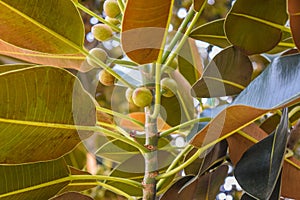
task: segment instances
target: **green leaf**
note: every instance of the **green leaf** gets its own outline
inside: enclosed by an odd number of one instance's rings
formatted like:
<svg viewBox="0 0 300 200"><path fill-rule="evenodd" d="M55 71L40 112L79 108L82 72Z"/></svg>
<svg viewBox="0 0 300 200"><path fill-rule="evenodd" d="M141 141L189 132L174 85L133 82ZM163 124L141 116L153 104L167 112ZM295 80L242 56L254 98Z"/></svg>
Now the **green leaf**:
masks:
<svg viewBox="0 0 300 200"><path fill-rule="evenodd" d="M251 62L247 56L243 54L240 50L234 47L229 47L218 54L214 58L208 65L205 69L201 79L196 82L193 86L194 96L204 98L217 97L224 96L235 95L241 92L250 82L253 69Z"/></svg>
<svg viewBox="0 0 300 200"><path fill-rule="evenodd" d="M246 89L237 97L233 103L221 112L205 127L192 139L191 144L197 147L201 147L201 146L212 142L220 137L227 137L251 123L261 116L273 110L276 110L293 104L300 101L300 86L298 83L300 79L300 55L292 55L279 58L274 60L269 67L262 72L262 74L252 81Z"/></svg>
<svg viewBox="0 0 300 200"><path fill-rule="evenodd" d="M225 23L225 32L228 39L232 44L240 48L249 55L262 53L268 51L272 49L278 44L281 39L281 32L286 22L288 17L286 11L286 0L267 0L263 1L259 0L254 0L250 1L246 0L237 0L234 4L226 18Z"/></svg>
<svg viewBox="0 0 300 200"><path fill-rule="evenodd" d="M80 15L73 2L69 0L23 0L19 1L5 0L0 0L0 21L2 22L0 25L0 38L5 41L15 46L39 52L59 54L77 53L83 45L84 37L84 27Z"/></svg>
<svg viewBox="0 0 300 200"><path fill-rule="evenodd" d="M189 36L194 39L203 41L208 43L219 47L224 48L231 46L231 44L228 40L226 34L225 36L224 27L225 19L219 19L208 23L201 25L193 30L190 34ZM291 34L287 32L283 32L281 37L281 41L278 43L276 47L275 47L266 53L271 54L275 54L286 50L295 47L295 45L292 39Z"/></svg>
<svg viewBox="0 0 300 200"><path fill-rule="evenodd" d="M284 156L286 148L288 135L288 116L287 109L284 109L280 123L275 132L266 138L257 143L251 147L244 153L242 157L237 164L234 171L235 176L237 180L243 189L252 196L253 196L259 199L270 199L270 195L271 196L279 177L283 164Z"/></svg>
<svg viewBox="0 0 300 200"><path fill-rule="evenodd" d="M76 200L74 199L79 200L92 200L94 199L89 196L85 195L75 192L68 192L66 193L65 193L56 197L50 199L53 200L71 200L73 199Z"/></svg>
<svg viewBox="0 0 300 200"><path fill-rule="evenodd" d="M194 162L187 166L184 170L185 174L191 175L197 175L197 174L201 175L204 173L217 163L222 162L225 157L227 154L227 150L228 146L226 142L227 141L221 141L220 143L216 144L213 148L208 150L201 155ZM195 153L197 149L195 148L187 154L185 158L185 161L189 159Z"/></svg>
<svg viewBox="0 0 300 200"><path fill-rule="evenodd" d="M156 61L159 55L163 41L165 33L168 29L170 14L168 13L172 12L172 1L166 1L162 2L159 0L154 0L150 1L146 0L127 0L126 6L123 19L121 37L122 48L129 58L136 62L140 64L153 63L151 62Z"/></svg>
<svg viewBox="0 0 300 200"><path fill-rule="evenodd" d="M28 68L34 67L36 65L32 64L7 64L5 65L0 65L0 74L6 72L17 70Z"/></svg>
<svg viewBox="0 0 300 200"><path fill-rule="evenodd" d="M3 200L28 199L48 199L56 194L69 183L68 179L69 171L67 166L63 159L59 159L57 160L30 164L16 165L0 165L0 198Z"/></svg>
<svg viewBox="0 0 300 200"><path fill-rule="evenodd" d="M225 48L231 45L227 39L227 38L224 31L224 25L225 19L219 19L202 25L196 28L191 32L189 36L194 39L203 41L213 45L218 46L222 48Z"/></svg>
<svg viewBox="0 0 300 200"><path fill-rule="evenodd" d="M52 54L44 53L33 51L26 49L20 48L11 44L7 43L0 39L0 54L20 59L28 62L46 65L51 65L60 67L65 68L71 68L76 69L82 71L86 71L92 68L93 67L89 66L85 60L85 56L79 53L73 54Z"/></svg>
<svg viewBox="0 0 300 200"><path fill-rule="evenodd" d="M200 77L203 71L202 60L195 42L196 41L192 39L188 39L181 49L178 56L178 67L179 71L191 85L195 83Z"/></svg>
<svg viewBox="0 0 300 200"><path fill-rule="evenodd" d="M87 150L83 143L80 143L78 146L69 153L64 156L64 158L66 162L68 165L79 169L83 169L85 167L87 158L86 159L88 151Z"/></svg>
<svg viewBox="0 0 300 200"><path fill-rule="evenodd" d="M193 179L186 183L179 193L179 198L177 199L193 199L210 200L215 199L220 190L220 186L224 183L224 181L228 174L228 166L226 165L222 165L216 169L212 172L210 172L202 176L197 176Z"/></svg>
<svg viewBox="0 0 300 200"><path fill-rule="evenodd" d="M85 125L91 126L95 125L95 106L92 100L82 87L78 79L70 73L65 70L59 68L43 66L14 70L0 74L0 147L0 163L10 164L14 164L30 162L43 161L51 159L55 159L69 152L74 148L84 139L91 135L91 131L77 131L76 125L84 126ZM8 66L13 70L17 67L13 65Z"/></svg>

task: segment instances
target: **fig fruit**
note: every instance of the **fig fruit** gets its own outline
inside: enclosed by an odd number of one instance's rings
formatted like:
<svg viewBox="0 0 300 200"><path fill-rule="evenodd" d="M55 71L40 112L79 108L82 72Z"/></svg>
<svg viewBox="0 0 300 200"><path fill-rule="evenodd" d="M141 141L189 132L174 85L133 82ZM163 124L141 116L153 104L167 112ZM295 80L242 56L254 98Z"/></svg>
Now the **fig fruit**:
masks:
<svg viewBox="0 0 300 200"><path fill-rule="evenodd" d="M152 95L151 91L145 87L141 87L134 90L132 95L132 99L135 105L137 105L139 107L145 107L150 105L152 101L153 96Z"/></svg>
<svg viewBox="0 0 300 200"><path fill-rule="evenodd" d="M118 16L121 12L117 1L115 0L106 0L103 5L103 9L106 15L112 18L114 18Z"/></svg>
<svg viewBox="0 0 300 200"><path fill-rule="evenodd" d="M103 62L105 63L107 59L107 55L106 51L100 48L94 48L90 50L86 60L87 60L88 64L96 68L100 66L96 63L96 62L92 57L92 56L97 58Z"/></svg>
<svg viewBox="0 0 300 200"><path fill-rule="evenodd" d="M93 26L91 31L94 36L94 38L98 40L99 41L105 41L111 39L112 35L113 35L113 31L112 30L108 25L104 24L97 24Z"/></svg>
<svg viewBox="0 0 300 200"><path fill-rule="evenodd" d="M103 70L100 71L99 76L99 80L102 84L106 86L110 86L114 85L115 77L112 75L107 71L103 69Z"/></svg>

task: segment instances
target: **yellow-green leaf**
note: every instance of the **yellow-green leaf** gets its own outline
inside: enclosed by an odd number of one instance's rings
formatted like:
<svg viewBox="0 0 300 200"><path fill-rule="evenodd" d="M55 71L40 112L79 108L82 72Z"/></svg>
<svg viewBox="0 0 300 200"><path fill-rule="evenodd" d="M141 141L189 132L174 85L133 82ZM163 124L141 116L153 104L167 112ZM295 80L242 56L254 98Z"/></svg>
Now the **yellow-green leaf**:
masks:
<svg viewBox="0 0 300 200"><path fill-rule="evenodd" d="M92 200L94 199L89 196L81 194L77 192L68 192L66 193L65 193L53 198L50 199L53 200L72 200L70 199L75 200Z"/></svg>
<svg viewBox="0 0 300 200"><path fill-rule="evenodd" d="M20 59L28 62L46 65L51 65L64 68L71 68L82 71L86 71L91 69L92 67L88 65L85 61L85 56L79 53L75 54L51 54L39 52L21 48L18 47L8 43L0 39L0 54Z"/></svg>
<svg viewBox="0 0 300 200"><path fill-rule="evenodd" d="M94 125L96 120L94 103L90 97L85 91L77 78L65 70L59 68L44 66L37 67L28 67L11 71L0 73L0 139L0 163L11 164L15 164L48 160L57 158L71 151L83 139L88 137L92 132L86 131L77 131L76 125ZM10 65L11 69L15 69L15 65Z"/></svg>
<svg viewBox="0 0 300 200"><path fill-rule="evenodd" d="M179 71L191 85L195 83L201 76L203 71L203 65L201 57L198 51L198 49L194 40L190 38L187 41L184 45L179 53L178 58L178 67Z"/></svg>
<svg viewBox="0 0 300 200"><path fill-rule="evenodd" d="M230 46L232 46L231 45L227 39L227 38L224 31L224 25L225 19L219 19L202 25L196 28L191 32L189 36L195 39L210 43L210 44L218 46L222 48L224 48Z"/></svg>
<svg viewBox="0 0 300 200"><path fill-rule="evenodd" d="M69 0L0 0L0 39L1 39L13 45L27 49L47 53L62 54L77 53L78 51L78 47L83 47L84 35L84 27L80 15L73 2Z"/></svg>
<svg viewBox="0 0 300 200"><path fill-rule="evenodd" d="M18 165L0 165L0 199L3 200L28 199L49 199L55 195L71 181L68 180L69 172L68 167L62 158L57 160L51 161L28 164Z"/></svg>
<svg viewBox="0 0 300 200"><path fill-rule="evenodd" d="M239 0L234 3L232 8L226 18L225 23L225 32L227 37L231 44L237 46L243 50L249 55L262 53L270 50L274 48L279 42L281 38L281 33L287 20L286 5L286 0L250 0L252 1L244 0Z"/></svg>

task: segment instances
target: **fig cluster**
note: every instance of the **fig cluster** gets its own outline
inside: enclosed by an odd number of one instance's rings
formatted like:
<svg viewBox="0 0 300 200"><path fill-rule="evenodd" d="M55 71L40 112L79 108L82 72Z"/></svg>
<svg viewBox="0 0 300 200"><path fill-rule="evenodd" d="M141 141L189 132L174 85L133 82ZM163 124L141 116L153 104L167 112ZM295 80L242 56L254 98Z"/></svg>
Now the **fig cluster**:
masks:
<svg viewBox="0 0 300 200"><path fill-rule="evenodd" d="M153 95L150 89L149 89L145 87L139 87L135 89L129 88L127 89L125 95L126 98L129 103L132 103L139 107L143 107L150 106L153 100ZM177 85L176 81L170 78L163 78L160 82L162 91L161 92L163 96L168 98L172 97L176 94L177 90Z"/></svg>

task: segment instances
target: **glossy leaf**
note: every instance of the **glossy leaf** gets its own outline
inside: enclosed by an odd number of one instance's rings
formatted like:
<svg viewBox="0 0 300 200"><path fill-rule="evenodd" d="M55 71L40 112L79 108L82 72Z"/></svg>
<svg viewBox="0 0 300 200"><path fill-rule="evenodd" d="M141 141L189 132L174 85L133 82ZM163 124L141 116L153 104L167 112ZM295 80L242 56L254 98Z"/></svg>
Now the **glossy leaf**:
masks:
<svg viewBox="0 0 300 200"><path fill-rule="evenodd" d="M196 147L200 147L213 141L222 136L229 135L241 129L269 111L276 110L293 104L300 101L300 86L297 81L300 80L300 55L293 55L291 56L287 56L274 60L271 64L262 74L252 81L246 89L237 97L233 103L221 112L205 127L194 137L190 143ZM271 94L273 98L269 98Z"/></svg>
<svg viewBox="0 0 300 200"><path fill-rule="evenodd" d="M202 176L198 176L186 183L179 193L179 199L187 199L204 200L208 200L215 199L220 190L220 186L224 183L224 181L228 174L228 166L224 165L222 165L213 171Z"/></svg>
<svg viewBox="0 0 300 200"><path fill-rule="evenodd" d="M152 62L157 60L161 47L166 29L168 25L169 21L169 12L172 12L171 8L172 6L172 0L169 0L162 2L159 0L154 0L150 1L144 0L127 0L126 6L123 19L121 37L121 41L123 49L127 56L134 61L140 64L152 63Z"/></svg>
<svg viewBox="0 0 300 200"><path fill-rule="evenodd" d="M225 19L219 19L202 25L196 28L191 32L189 36L194 39L203 41L219 47L224 48L231 46L231 45L227 39L227 38L224 31L224 25Z"/></svg>
<svg viewBox="0 0 300 200"><path fill-rule="evenodd" d="M178 69L179 71L191 85L195 83L200 77L203 71L203 66L201 57L198 51L198 47L196 45L195 40L191 39L188 39L186 43L184 45L179 53L178 58Z"/></svg>
<svg viewBox="0 0 300 200"><path fill-rule="evenodd" d="M60 0L23 0L19 1L3 0L0 3L0 19L2 22L0 26L0 38L6 42L22 48L40 52L59 54L78 53L78 48L82 47L84 39L84 27L79 13L72 1Z"/></svg>
<svg viewBox="0 0 300 200"><path fill-rule="evenodd" d="M4 41L0 39L0 54L20 59L28 62L46 65L52 65L65 68L71 68L82 71L87 71L91 69L92 67L88 65L85 61L85 56L81 54L62 54L56 55L58 54L50 54L33 51L27 49L23 49L5 42Z"/></svg>
<svg viewBox="0 0 300 200"><path fill-rule="evenodd" d="M288 8L290 23L290 25L292 33L293 39L298 49L300 49L300 39L299 35L300 31L300 22L299 24L300 18L299 14L300 10L300 6L299 1L295 0L288 0Z"/></svg>
<svg viewBox="0 0 300 200"><path fill-rule="evenodd" d="M262 199L269 199L274 189L278 179L283 164L284 156L286 148L288 135L288 122L287 109L285 109L282 115L280 123L275 132L266 138L257 143L248 149L243 155L235 167L234 173L237 180L243 189L248 193L257 198Z"/></svg>
<svg viewBox="0 0 300 200"><path fill-rule="evenodd" d="M213 166L224 159L227 153L227 144L224 140L213 147L213 148L205 152L201 155L192 163L184 169L185 174L191 175L201 175L211 168ZM189 152L185 158L185 161L189 159L195 153L196 149L193 149L193 150Z"/></svg>
<svg viewBox="0 0 300 200"><path fill-rule="evenodd" d="M89 196L85 195L75 192L68 192L66 193L65 193L53 198L50 199L53 200L76 200L74 199L79 200L92 200L94 199Z"/></svg>
<svg viewBox="0 0 300 200"><path fill-rule="evenodd" d="M179 197L179 192L185 184L189 181L195 177L193 176L190 175L182 177L179 179L174 183L172 185L161 197L160 200L171 200L169 199L176 200L180 200Z"/></svg>
<svg viewBox="0 0 300 200"><path fill-rule="evenodd" d="M7 164L13 164L48 160L57 158L71 151L81 140L86 138L92 134L88 131L78 131L75 125L89 125L91 126L95 124L95 108L94 103L79 83L78 79L68 72L62 69L44 66L40 66L10 71L7 73L0 73L0 135L1 139L0 144L0 163ZM15 65L9 65L14 69ZM40 150L43 146L43 151Z"/></svg>
<svg viewBox="0 0 300 200"><path fill-rule="evenodd" d="M229 148L229 154L231 161L235 166L240 159L243 154L248 148L254 144L253 141L248 140L242 136L238 134L235 134L227 138L227 140ZM260 141L268 136L269 135L256 125L257 124L252 123L241 130L243 132L255 139L255 140Z"/></svg>
<svg viewBox="0 0 300 200"><path fill-rule="evenodd" d="M205 0L193 0L194 10L197 12L199 12L201 8L205 2Z"/></svg>
<svg viewBox="0 0 300 200"><path fill-rule="evenodd" d="M262 53L268 51L272 49L278 44L281 39L281 29L285 24L287 20L286 5L286 1L284 0L267 1L255 0L250 1L246 0L240 0L236 1L226 18L225 23L225 32L228 39L230 43L240 48L249 55Z"/></svg>
<svg viewBox="0 0 300 200"><path fill-rule="evenodd" d="M140 182L141 182L143 178L144 174L144 159L142 155L137 155L130 158L116 167L109 176L116 177L128 178ZM169 164L173 161L174 157L175 156L166 151L159 151L150 153L157 153L158 159L159 161L157 170L161 172L165 171ZM134 186L118 182L107 181L106 183L110 185L120 189L132 196L142 196L142 188L138 188ZM163 189L165 188L160 188Z"/></svg>
<svg viewBox="0 0 300 200"><path fill-rule="evenodd" d="M250 83L253 69L250 61L248 57L243 54L240 50L234 47L229 47L218 54L214 58L208 65L205 69L201 79L196 82L193 86L193 95L199 98L205 98L235 95L239 93Z"/></svg>
<svg viewBox="0 0 300 200"><path fill-rule="evenodd" d="M239 161L245 151L250 147L256 143L254 142L260 141L269 135L261 129L255 124L252 124L241 130L245 133L252 139L250 140L246 138L239 134L235 134L227 138L228 143L229 147L229 153L230 159L234 165ZM282 173L282 180L281 195L287 197L296 199L300 198L299 191L297 186L300 179L300 161L294 158L295 157L290 157L284 161Z"/></svg>
<svg viewBox="0 0 300 200"><path fill-rule="evenodd" d="M280 172L280 175L278 179L274 189L271 196L270 195L270 200L280 200L281 188L281 179L282 175ZM246 193L244 193L244 194L241 198L241 200L255 200L257 199L252 197Z"/></svg>
<svg viewBox="0 0 300 200"><path fill-rule="evenodd" d="M58 160L36 163L31 164L15 165L0 165L0 198L4 200L25 199L48 199L56 194L69 183L68 179L69 171L67 166L63 159L58 159Z"/></svg>

